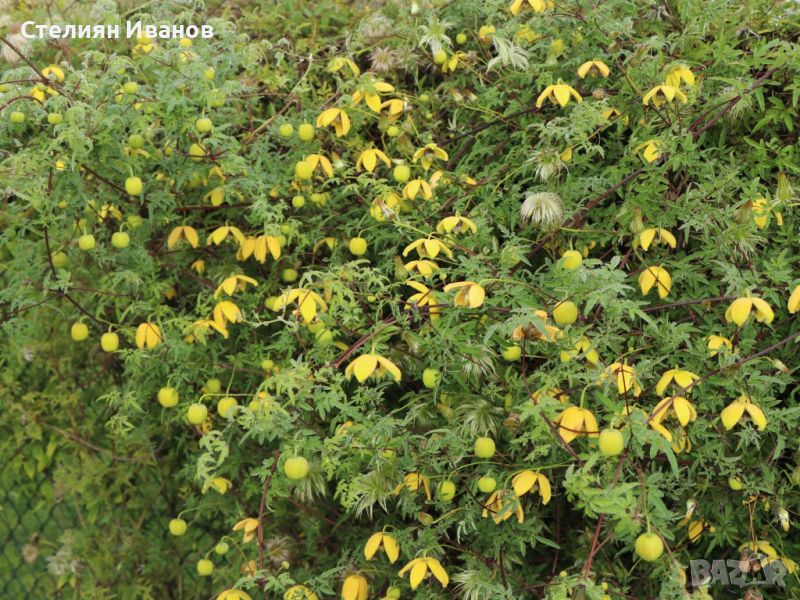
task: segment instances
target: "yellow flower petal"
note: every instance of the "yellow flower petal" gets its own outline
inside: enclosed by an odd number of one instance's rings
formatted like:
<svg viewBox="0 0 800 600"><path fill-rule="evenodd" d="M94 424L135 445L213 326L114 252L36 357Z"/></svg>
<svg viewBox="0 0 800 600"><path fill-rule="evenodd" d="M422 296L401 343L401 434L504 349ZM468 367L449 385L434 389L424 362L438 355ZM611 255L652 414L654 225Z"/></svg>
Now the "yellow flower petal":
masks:
<svg viewBox="0 0 800 600"><path fill-rule="evenodd" d="M365 558L369 560L373 558L377 552L383 538L383 534L379 532L373 534L368 540L365 546L364 551Z"/></svg>
<svg viewBox="0 0 800 600"><path fill-rule="evenodd" d="M740 420L744 413L745 407L745 403L738 400L736 400L723 409L720 415L723 426L728 430L732 429Z"/></svg>
<svg viewBox="0 0 800 600"><path fill-rule="evenodd" d="M378 362L377 356L372 354L365 354L360 356L351 363L352 371L359 382L363 382L373 373L377 366Z"/></svg>
<svg viewBox="0 0 800 600"><path fill-rule="evenodd" d="M744 405L744 407L748 414L756 425L761 432L766 428L767 420L761 408L758 406L750 402L749 402Z"/></svg>
<svg viewBox="0 0 800 600"><path fill-rule="evenodd" d="M427 571L427 567L426 562L421 560L412 566L410 576L410 586L412 590L416 589L422 581Z"/></svg>
<svg viewBox="0 0 800 600"><path fill-rule="evenodd" d="M383 539L383 544L386 555L391 563L394 564L398 560L399 556L399 545L395 538L389 535L384 534Z"/></svg>
<svg viewBox="0 0 800 600"><path fill-rule="evenodd" d="M440 583L443 587L447 587L449 582L449 578L446 572L438 560L433 558L426 558L426 563L428 567L434 576Z"/></svg>

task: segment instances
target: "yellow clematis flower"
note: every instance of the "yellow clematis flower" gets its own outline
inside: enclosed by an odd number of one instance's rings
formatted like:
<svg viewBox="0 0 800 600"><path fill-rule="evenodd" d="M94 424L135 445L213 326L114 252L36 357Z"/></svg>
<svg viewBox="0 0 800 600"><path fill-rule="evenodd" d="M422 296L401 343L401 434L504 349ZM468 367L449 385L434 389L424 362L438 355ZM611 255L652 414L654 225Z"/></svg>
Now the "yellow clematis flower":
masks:
<svg viewBox="0 0 800 600"><path fill-rule="evenodd" d="M439 265L433 261L421 259L408 262L404 266L406 270L410 273L416 270L421 275L424 277L428 277L439 269Z"/></svg>
<svg viewBox="0 0 800 600"><path fill-rule="evenodd" d="M381 111L386 110L388 119L391 122L399 119L407 109L406 102L400 99L391 99L384 101L381 105Z"/></svg>
<svg viewBox="0 0 800 600"><path fill-rule="evenodd" d="M515 39L518 39L530 44L542 38L542 36L535 31L527 24L523 24L515 33Z"/></svg>
<svg viewBox="0 0 800 600"><path fill-rule="evenodd" d="M774 215L779 226L783 226L783 221L782 214L771 208L767 200L763 198L758 198L753 200L749 201L750 208L752 213L754 222L759 229L763 229L768 223L770 215Z"/></svg>
<svg viewBox="0 0 800 600"><path fill-rule="evenodd" d="M204 200L209 201L212 206L219 206L223 203L225 196L225 188L222 186L218 186L211 190L211 191L204 195Z"/></svg>
<svg viewBox="0 0 800 600"><path fill-rule="evenodd" d="M41 72L45 77L54 79L59 82L63 82L65 78L65 74L63 70L56 65L52 64L49 66L44 68Z"/></svg>
<svg viewBox="0 0 800 600"><path fill-rule="evenodd" d="M240 245L244 243L245 237L237 227L226 225L216 229L208 236L206 245L210 245L212 244L217 245L221 244L224 240L230 236L234 238Z"/></svg>
<svg viewBox="0 0 800 600"><path fill-rule="evenodd" d="M483 43L487 43L491 41L494 33L496 32L496 28L492 25L484 25L479 28L478 35L479 41Z"/></svg>
<svg viewBox="0 0 800 600"><path fill-rule="evenodd" d="M422 557L414 559L401 569L399 573L400 578L410 571L410 585L412 590L416 589L429 571L433 577L435 577L444 588L449 584L449 577L439 561L431 557Z"/></svg>
<svg viewBox="0 0 800 600"><path fill-rule="evenodd" d="M567 84L561 83L547 86L543 92L538 97L536 103L536 108L541 108L545 101L549 99L552 104L564 107L568 104L571 98L574 98L578 103L582 103L582 98L576 90Z"/></svg>
<svg viewBox="0 0 800 600"><path fill-rule="evenodd" d="M709 350L709 356L716 356L721 348L723 347L727 348L728 352L733 352L733 347L731 341L727 337L716 335L710 335L707 339L707 347Z"/></svg>
<svg viewBox="0 0 800 600"><path fill-rule="evenodd" d="M673 414L681 425L685 427L690 421L696 420L697 416L696 408L684 397L679 396L677 397L669 397L661 399L652 412L651 422L660 424L669 414Z"/></svg>
<svg viewBox="0 0 800 600"><path fill-rule="evenodd" d="M297 308L305 323L309 323L313 321L319 310L323 311L327 310L327 305L323 299L315 292L301 288L295 288L286 291L276 299L272 306L272 311L280 311L293 302L297 303Z"/></svg>
<svg viewBox="0 0 800 600"><path fill-rule="evenodd" d="M172 249L177 245L181 238L184 238L192 248L197 248L199 241L199 237L197 232L193 227L187 226L178 226L172 230L167 239L167 245L168 249Z"/></svg>
<svg viewBox="0 0 800 600"><path fill-rule="evenodd" d="M540 340L551 343L562 337L563 333L558 327L548 324L548 316L546 311L542 310L534 310L533 315L538 322L533 322L526 326L520 324L514 328L511 335L512 340L518 342L524 340Z"/></svg>
<svg viewBox="0 0 800 600"><path fill-rule="evenodd" d="M146 348L152 350L163 341L161 331L157 324L148 322L142 322L137 328L135 336L135 340L136 346L140 349Z"/></svg>
<svg viewBox="0 0 800 600"><path fill-rule="evenodd" d="M40 88L35 86L28 91L28 96L29 96L37 100L43 104L46 99L46 95L43 88Z"/></svg>
<svg viewBox="0 0 800 600"><path fill-rule="evenodd" d="M657 140L649 140L635 147L635 152L641 152L642 156L647 163L651 164L661 157L660 144L662 143Z"/></svg>
<svg viewBox="0 0 800 600"><path fill-rule="evenodd" d="M237 290L242 291L246 289L247 283L257 287L258 284L256 280L250 277L243 275L232 275L232 276L225 278L215 291L214 297L218 297L223 293L224 293L231 297Z"/></svg>
<svg viewBox="0 0 800 600"><path fill-rule="evenodd" d="M638 234L637 241L646 252L654 241L664 243L674 250L676 247L676 238L670 231L662 228L647 228Z"/></svg>
<svg viewBox="0 0 800 600"><path fill-rule="evenodd" d="M391 162L388 156L381 150L375 148L371 148L361 152L357 159L356 166L357 169L362 169L372 173L377 165L379 158L387 167L391 167Z"/></svg>
<svg viewBox="0 0 800 600"><path fill-rule="evenodd" d="M562 351L560 353L560 358L561 362L567 362L577 356L582 354L586 361L595 366L599 366L600 362L600 358L598 353L593 347L590 340L584 336L574 345L574 350Z"/></svg>
<svg viewBox="0 0 800 600"><path fill-rule="evenodd" d="M798 565L793 561L785 556L781 557L770 543L764 540L756 540L756 541L743 544L739 548L740 551L747 550L760 553L765 556L761 561L762 567L772 562L778 561L783 562L786 567L789 574L793 574L797 571Z"/></svg>
<svg viewBox="0 0 800 600"><path fill-rule="evenodd" d="M761 408L753 402L750 397L746 395L742 395L723 409L720 415L723 426L728 430L732 429L742 418L745 412L750 416L750 418L760 431L764 430L767 424L767 420Z"/></svg>
<svg viewBox="0 0 800 600"><path fill-rule="evenodd" d="M509 8L510 12L514 15L516 15L527 5L536 13L543 13L546 9L546 4L544 0L513 0L513 1Z"/></svg>
<svg viewBox="0 0 800 600"><path fill-rule="evenodd" d="M105 222L109 217L118 221L122 219L122 213L115 205L103 204L97 212L97 217L101 222ZM90 200L87 204L90 206L94 206L94 202ZM56 161L56 168L58 168L58 163L62 161ZM62 171L64 166L61 162Z"/></svg>
<svg viewBox="0 0 800 600"><path fill-rule="evenodd" d="M437 225L437 232L442 233L466 233L470 231L473 233L477 233L477 226L472 220L466 217L456 215L443 218Z"/></svg>
<svg viewBox="0 0 800 600"><path fill-rule="evenodd" d="M690 391L695 381L699 380L701 376L689 371L677 369L668 369L661 377L656 386L656 394L660 396L664 394L664 392L670 383L673 383L680 388L678 393L682 393Z"/></svg>
<svg viewBox="0 0 800 600"><path fill-rule="evenodd" d="M542 388L535 391L531 396L531 400L533 404L538 404L542 398L551 398L557 400L566 406L570 401L569 395L559 388L557 387L548 389Z"/></svg>
<svg viewBox="0 0 800 600"><path fill-rule="evenodd" d="M382 546L385 553L391 564L393 564L399 559L399 544L393 536L382 532L375 532L367 541L364 549L364 553L366 560L371 560Z"/></svg>
<svg viewBox="0 0 800 600"><path fill-rule="evenodd" d="M281 256L281 246L278 238L274 236L263 235L256 237L247 237L237 252L236 260L247 260L251 255L260 263L264 263L268 253L276 260Z"/></svg>
<svg viewBox="0 0 800 600"><path fill-rule="evenodd" d="M769 324L774 320L774 313L768 303L761 298L750 296L746 296L737 298L730 304L725 313L726 321L735 323L741 327L747 321L753 309L755 309L755 317L758 322Z"/></svg>
<svg viewBox="0 0 800 600"><path fill-rule="evenodd" d="M435 159L446 161L450 158L447 152L434 143L429 143L415 151L412 159L415 164L419 160L426 172L430 167Z"/></svg>
<svg viewBox="0 0 800 600"><path fill-rule="evenodd" d="M645 106L650 105L657 107L670 102L677 98L680 102L684 104L688 102L688 96L678 88L674 86L666 84L661 84L650 89L643 97L643 103Z"/></svg>
<svg viewBox="0 0 800 600"><path fill-rule="evenodd" d="M422 283L413 280L407 280L406 284L418 291L405 300L405 310L410 310L414 307L421 308L428 307L429 313L431 319L438 319L440 310L439 304L434 292Z"/></svg>
<svg viewBox="0 0 800 600"><path fill-rule="evenodd" d="M404 488L412 492L417 492L422 488L428 501L431 501L430 483L430 479L426 476L418 472L412 472L404 475L404 481L394 489L394 494L399 494Z"/></svg>
<svg viewBox="0 0 800 600"><path fill-rule="evenodd" d="M370 208L370 215L377 221L382 222L393 219L401 208L402 199L395 192L391 192L384 198L379 197L374 199Z"/></svg>
<svg viewBox="0 0 800 600"><path fill-rule="evenodd" d="M220 477L215 477L210 480L207 485L207 489L212 488L220 494L224 494L232 488L232 482L226 478Z"/></svg>
<svg viewBox="0 0 800 600"><path fill-rule="evenodd" d="M529 470L525 470L516 474L512 479L512 484L515 494L520 497L530 492L534 492L538 491L542 499L544 505L548 504L552 496L551 486L547 477L540 473Z"/></svg>
<svg viewBox="0 0 800 600"><path fill-rule="evenodd" d="M678 522L678 526L686 526L688 538L691 543L695 543L699 541L704 531L715 532L715 528L709 524L706 520L701 518L696 520L684 519Z"/></svg>
<svg viewBox="0 0 800 600"><path fill-rule="evenodd" d="M366 578L359 574L352 574L345 578L341 591L341 596L342 600L367 600L368 594L368 583Z"/></svg>
<svg viewBox="0 0 800 600"><path fill-rule="evenodd" d="M665 78L665 83L673 87L678 88L680 87L681 83L685 83L689 86L693 86L695 83L695 77L693 72L688 67L681 65L677 65L669 70Z"/></svg>
<svg viewBox="0 0 800 600"><path fill-rule="evenodd" d="M259 523L257 518L245 518L236 523L233 528L233 531L243 530L243 543L247 543L255 538L256 536Z"/></svg>
<svg viewBox="0 0 800 600"><path fill-rule="evenodd" d="M318 595L304 585L295 585L286 590L283 596L283 600L319 600Z"/></svg>
<svg viewBox="0 0 800 600"><path fill-rule="evenodd" d="M241 590L235 589L229 589L225 590L218 595L216 600L252 600L251 596L245 592Z"/></svg>
<svg viewBox="0 0 800 600"><path fill-rule="evenodd" d="M194 271L199 274L203 274L205 271L205 261L201 259L193 261L190 267Z"/></svg>
<svg viewBox="0 0 800 600"><path fill-rule="evenodd" d="M787 307L790 314L797 313L800 308L800 285L797 285L792 291L788 300Z"/></svg>
<svg viewBox="0 0 800 600"><path fill-rule="evenodd" d="M242 315L241 311L237 305L230 301L225 300L216 304L213 310L213 320L222 328L226 328L229 323L236 323L242 320Z"/></svg>
<svg viewBox="0 0 800 600"><path fill-rule="evenodd" d="M491 494L483 506L482 514L482 518L487 518L490 513L495 524L499 524L509 519L512 515L516 515L519 524L524 522L524 513L521 503L516 495L511 498L507 498L506 491L501 489Z"/></svg>
<svg viewBox="0 0 800 600"><path fill-rule="evenodd" d="M346 57L335 57L330 62L328 66L328 72L335 73L341 70L346 66L349 70L354 77L358 77L360 74L360 70L353 60Z"/></svg>
<svg viewBox="0 0 800 600"><path fill-rule="evenodd" d="M377 377L381 377L387 372L392 375L396 382L401 380L401 371L393 362L379 355L370 353L365 353L354 360L346 367L345 374L349 377L355 375L356 379L361 383L374 374Z"/></svg>
<svg viewBox="0 0 800 600"><path fill-rule="evenodd" d="M321 239L316 242L311 250L315 253L321 249L327 248L328 250L332 250L340 242L336 238L328 236Z"/></svg>
<svg viewBox="0 0 800 600"><path fill-rule="evenodd" d="M444 291L449 292L453 290L458 290L454 299L454 305L470 308L475 308L479 307L483 304L485 297L485 289L475 282L467 281L448 284L444 287Z"/></svg>
<svg viewBox="0 0 800 600"><path fill-rule="evenodd" d="M417 195L421 193L423 198L427 200L432 198L432 189L430 184L425 180L417 178L409 181L404 187L403 192L404 197L410 200L414 200Z"/></svg>
<svg viewBox="0 0 800 600"><path fill-rule="evenodd" d="M634 366L629 365L625 361L621 362L615 362L608 366L600 377L601 381L611 375L615 376L619 394L632 393L634 397L638 397L642 392Z"/></svg>
<svg viewBox="0 0 800 600"><path fill-rule="evenodd" d="M616 108L610 107L606 107L608 108L603 109L601 114L605 119L609 121L621 118L622 114ZM628 120L626 116L625 118L622 118L623 123L627 124Z"/></svg>
<svg viewBox="0 0 800 600"><path fill-rule="evenodd" d="M671 289L671 278L668 272L662 266L649 266L639 275L638 282L643 295L647 295L655 284L659 297L662 299L668 295Z"/></svg>
<svg viewBox="0 0 800 600"><path fill-rule="evenodd" d="M465 61L469 56L466 52L458 51L448 57L442 67L442 73L454 72L458 67L459 63ZM451 94L459 94L455 88L451 89ZM468 99L473 100L475 99L474 95Z"/></svg>
<svg viewBox="0 0 800 600"><path fill-rule="evenodd" d="M229 333L226 328L215 321L210 319L202 319L194 322L189 328L189 333L185 338L187 342L192 343L200 332L212 329L218 332L227 340Z"/></svg>
<svg viewBox="0 0 800 600"><path fill-rule="evenodd" d="M394 92L394 87L390 84L379 81L369 82L361 86L353 93L352 98L353 104L356 105L360 103L363 98L367 105L374 113L380 113L381 107L381 99L380 94Z"/></svg>
<svg viewBox="0 0 800 600"><path fill-rule="evenodd" d="M600 60L595 59L583 63L577 70L577 74L579 78L583 79L588 75L605 77L608 77L610 70L608 66Z"/></svg>
<svg viewBox="0 0 800 600"><path fill-rule="evenodd" d="M323 111L317 118L316 123L317 127L324 127L333 126L337 137L343 137L349 132L351 125L349 117L344 110L334 107Z"/></svg>
<svg viewBox="0 0 800 600"><path fill-rule="evenodd" d="M313 173L318 168L329 178L333 178L333 167L329 159L325 155L318 153L307 155L304 159L311 167Z"/></svg>
<svg viewBox="0 0 800 600"><path fill-rule="evenodd" d="M420 258L436 258L440 252L446 255L450 258L454 255L447 245L443 242L434 238L420 238L407 246L403 251L402 255L407 256L412 250L416 250Z"/></svg>
<svg viewBox="0 0 800 600"><path fill-rule="evenodd" d="M598 437L599 434L597 422L593 414L589 410L575 406L571 406L562 412L556 420L555 423L559 425L558 432L561 438L568 443L581 435L586 435L589 437Z"/></svg>

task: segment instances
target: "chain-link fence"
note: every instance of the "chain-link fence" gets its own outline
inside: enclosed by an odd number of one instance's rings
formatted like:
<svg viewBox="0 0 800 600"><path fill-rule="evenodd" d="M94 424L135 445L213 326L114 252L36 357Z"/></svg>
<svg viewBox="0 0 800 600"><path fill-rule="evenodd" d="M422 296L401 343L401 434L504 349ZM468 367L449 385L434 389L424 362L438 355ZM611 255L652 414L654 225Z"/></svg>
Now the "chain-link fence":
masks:
<svg viewBox="0 0 800 600"><path fill-rule="evenodd" d="M76 514L68 504L58 499L49 468L13 469L13 461L5 464L0 479L0 598L45 598L56 597L59 588L67 584L71 573L70 564L64 564L63 548L68 545L68 531L76 525Z"/></svg>

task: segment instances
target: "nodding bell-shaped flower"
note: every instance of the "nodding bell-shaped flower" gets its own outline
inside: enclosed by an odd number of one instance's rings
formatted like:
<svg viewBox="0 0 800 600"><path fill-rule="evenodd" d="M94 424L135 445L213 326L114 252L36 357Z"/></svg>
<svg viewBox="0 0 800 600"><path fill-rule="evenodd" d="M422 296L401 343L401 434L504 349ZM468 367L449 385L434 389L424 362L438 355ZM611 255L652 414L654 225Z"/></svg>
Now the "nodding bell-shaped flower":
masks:
<svg viewBox="0 0 800 600"><path fill-rule="evenodd" d="M368 594L368 583L366 578L359 574L352 574L345 578L341 592L341 596L342 600L367 600Z"/></svg>
<svg viewBox="0 0 800 600"><path fill-rule="evenodd" d="M634 366L629 365L624 361L613 363L607 367L601 376L601 381L610 375L615 376L618 388L619 394L623 394L631 393L637 398L642 392Z"/></svg>
<svg viewBox="0 0 800 600"><path fill-rule="evenodd" d="M379 355L370 353L366 353L353 360L345 369L346 376L350 377L354 375L359 382L363 382L371 376L381 377L388 372L396 381L400 381L401 377L401 371L393 362Z"/></svg>
<svg viewBox="0 0 800 600"><path fill-rule="evenodd" d="M367 540L364 550L364 555L367 560L371 560L382 546L386 555L391 563L395 563L399 556L399 544L393 536L382 532L376 532Z"/></svg>
<svg viewBox="0 0 800 600"><path fill-rule="evenodd" d="M676 247L676 238L670 231L662 228L648 228L640 232L637 238L639 244L646 252L653 243L664 243L674 250Z"/></svg>
<svg viewBox="0 0 800 600"><path fill-rule="evenodd" d="M678 88L667 84L661 84L650 89L643 97L643 104L646 106L651 104L657 108L663 104L672 102L677 98L680 102L684 104L688 102L688 96Z"/></svg>
<svg viewBox="0 0 800 600"><path fill-rule="evenodd" d="M333 126L337 137L343 137L349 132L351 124L349 117L344 110L334 107L324 111L318 116L316 121L317 127L324 127Z"/></svg>
<svg viewBox="0 0 800 600"><path fill-rule="evenodd" d="M730 304L725 313L726 320L741 326L747 321L752 311L755 310L755 317L758 322L769 324L774 320L774 312L766 301L760 298L752 296L738 297Z"/></svg>
<svg viewBox="0 0 800 600"><path fill-rule="evenodd" d="M404 488L412 492L417 492L421 489L423 490L428 501L431 501L430 482L430 478L418 472L410 472L404 476L404 481L394 489L394 494L399 494Z"/></svg>
<svg viewBox="0 0 800 600"><path fill-rule="evenodd" d="M662 396L670 383L674 383L679 389L678 393L683 393L688 392L693 385L695 381L699 380L701 376L689 371L677 369L668 369L662 376L656 386L656 394Z"/></svg>
<svg viewBox="0 0 800 600"><path fill-rule="evenodd" d="M541 108L546 100L550 100L553 105L564 107L569 103L571 99L575 99L576 102L581 103L582 99L581 95L575 89L568 85L563 83L560 83L547 86L544 90L538 97L536 103L536 108Z"/></svg>
<svg viewBox="0 0 800 600"><path fill-rule="evenodd" d="M746 412L747 414L761 432L766 428L767 420L762 409L752 401L750 397L746 395L742 395L722 410L720 417L724 427L729 430L739 423Z"/></svg>
<svg viewBox="0 0 800 600"><path fill-rule="evenodd" d="M651 266L645 268L639 276L638 281L643 295L648 295L651 289L655 286L658 294L661 299L665 298L671 291L671 277L665 268L659 266Z"/></svg>
<svg viewBox="0 0 800 600"><path fill-rule="evenodd" d="M482 286L474 282L467 281L448 284L444 288L445 293L453 290L457 290L454 300L454 305L469 308L475 308L479 307L483 304L485 297L485 291Z"/></svg>
<svg viewBox="0 0 800 600"><path fill-rule="evenodd" d="M707 339L707 347L709 350L709 356L716 356L724 346L728 352L732 352L733 348L732 343L729 338L717 335L710 335Z"/></svg>
<svg viewBox="0 0 800 600"><path fill-rule="evenodd" d="M545 11L547 7L545 0L513 0L512 4L508 8L513 15L517 15L526 5L531 8L532 11L536 13L541 13Z"/></svg>
<svg viewBox="0 0 800 600"><path fill-rule="evenodd" d="M568 443L581 435L586 435L589 437L598 437L599 434L597 422L593 414L589 410L575 406L571 406L562 412L556 420L555 423L559 425L558 432L561 438Z"/></svg>
<svg viewBox="0 0 800 600"><path fill-rule="evenodd" d="M525 470L516 474L512 480L512 484L515 494L520 497L530 492L538 492L542 499L543 504L548 504L552 495L551 486L547 477L540 473L529 470Z"/></svg>
<svg viewBox="0 0 800 600"><path fill-rule="evenodd" d="M430 557L420 557L412 560L400 570L399 575L404 576L406 572L410 571L410 585L412 590L416 589L423 580L428 572L439 581L443 588L449 584L449 579L448 575L438 560Z"/></svg>
<svg viewBox="0 0 800 600"><path fill-rule="evenodd" d="M606 77L608 77L610 70L606 64L599 60L596 59L585 62L578 68L577 73L579 78L583 79L588 75Z"/></svg>

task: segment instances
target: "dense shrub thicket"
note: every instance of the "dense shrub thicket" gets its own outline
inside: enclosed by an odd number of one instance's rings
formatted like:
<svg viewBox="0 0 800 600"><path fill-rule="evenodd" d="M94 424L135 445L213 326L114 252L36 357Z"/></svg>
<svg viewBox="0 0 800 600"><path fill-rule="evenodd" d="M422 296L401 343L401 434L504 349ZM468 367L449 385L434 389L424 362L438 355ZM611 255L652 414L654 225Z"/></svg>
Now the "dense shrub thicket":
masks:
<svg viewBox="0 0 800 600"><path fill-rule="evenodd" d="M340 2L102 2L3 3L0 83L0 291L4 486L48 473L47 501L74 507L77 522L59 538L41 541L57 597L104 598L469 598L631 598L786 597L797 593L798 433L797 343L800 302L797 115L800 95L798 3L760 0L503 0ZM212 24L214 39L24 40L18 24L38 22ZM692 559L736 560L749 584L783 566L785 587L691 580Z"/></svg>

